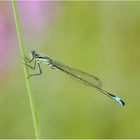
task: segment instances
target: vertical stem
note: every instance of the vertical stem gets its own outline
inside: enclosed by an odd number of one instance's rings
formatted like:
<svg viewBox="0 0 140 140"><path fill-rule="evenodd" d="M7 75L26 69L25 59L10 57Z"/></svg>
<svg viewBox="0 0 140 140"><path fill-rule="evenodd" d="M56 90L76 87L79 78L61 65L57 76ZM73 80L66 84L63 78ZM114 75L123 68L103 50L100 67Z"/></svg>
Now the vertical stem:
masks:
<svg viewBox="0 0 140 140"><path fill-rule="evenodd" d="M30 79L27 79L27 77L29 74L27 66L23 64L24 74L26 82L28 96L29 98L30 105L32 116L34 127L36 139L37 139L41 138L41 134L39 125L37 115L36 109L34 103L33 94L32 96L31 86ZM17 32L18 40L20 49L20 53L22 58L25 56L25 52L22 39L22 35L19 21L17 8L16 7L16 1L14 0L12 0L12 6L15 19L16 28Z"/></svg>

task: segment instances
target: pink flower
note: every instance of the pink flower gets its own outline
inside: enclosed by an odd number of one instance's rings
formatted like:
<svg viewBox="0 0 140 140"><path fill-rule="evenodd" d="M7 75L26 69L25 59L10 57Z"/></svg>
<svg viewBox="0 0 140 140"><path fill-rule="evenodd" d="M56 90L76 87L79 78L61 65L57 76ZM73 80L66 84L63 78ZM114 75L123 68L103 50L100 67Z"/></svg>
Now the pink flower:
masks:
<svg viewBox="0 0 140 140"><path fill-rule="evenodd" d="M7 20L7 16L6 16L0 12L0 71L3 70L5 71L5 67L6 68L10 58L10 55L11 51L9 50L12 50L12 46L9 45L13 45L9 42L12 40L11 34L12 32L11 27L8 21Z"/></svg>
<svg viewBox="0 0 140 140"><path fill-rule="evenodd" d="M54 15L57 3L58 2L44 1L22 1L18 2L18 8L20 12L20 19L23 24L24 26L25 24L24 28L28 28L30 30L39 30L43 28L45 25L46 27L46 23L53 18L53 14Z"/></svg>

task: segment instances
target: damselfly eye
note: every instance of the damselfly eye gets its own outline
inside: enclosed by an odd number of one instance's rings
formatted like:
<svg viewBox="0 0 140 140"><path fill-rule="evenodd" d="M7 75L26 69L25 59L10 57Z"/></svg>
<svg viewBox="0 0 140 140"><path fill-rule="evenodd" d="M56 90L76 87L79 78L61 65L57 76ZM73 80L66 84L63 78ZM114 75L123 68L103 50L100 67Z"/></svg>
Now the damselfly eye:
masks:
<svg viewBox="0 0 140 140"><path fill-rule="evenodd" d="M31 55L36 56L36 51L34 50L30 52L33 54Z"/></svg>

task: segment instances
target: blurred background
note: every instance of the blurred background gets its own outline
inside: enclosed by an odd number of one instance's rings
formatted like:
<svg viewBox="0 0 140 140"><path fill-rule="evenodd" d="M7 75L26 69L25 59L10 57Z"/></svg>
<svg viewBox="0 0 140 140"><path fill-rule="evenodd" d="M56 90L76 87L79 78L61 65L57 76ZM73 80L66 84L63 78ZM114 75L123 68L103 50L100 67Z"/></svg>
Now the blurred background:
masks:
<svg viewBox="0 0 140 140"><path fill-rule="evenodd" d="M31 79L32 85L32 89L37 109L42 134L42 138L140 138L140 104L139 100L140 96L140 14L140 2L100 2L92 1L88 2L60 1L46 1L42 2L38 1L30 2L17 2L19 17L22 29L22 34L27 57L32 49L50 56L51 58L73 67L92 74L98 77L102 80L104 89L120 97L126 102L126 106L122 107L118 104L102 94L94 88L90 88L75 81L63 73L51 69L47 66L42 65L43 75ZM35 138L33 124L23 69L19 48L11 2L0 2L0 138Z"/></svg>

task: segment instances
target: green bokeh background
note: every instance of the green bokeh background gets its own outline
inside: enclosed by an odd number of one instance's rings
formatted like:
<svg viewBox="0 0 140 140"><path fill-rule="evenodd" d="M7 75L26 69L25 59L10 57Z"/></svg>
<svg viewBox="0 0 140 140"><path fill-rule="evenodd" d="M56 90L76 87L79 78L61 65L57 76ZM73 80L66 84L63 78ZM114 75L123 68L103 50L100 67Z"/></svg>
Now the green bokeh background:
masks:
<svg viewBox="0 0 140 140"><path fill-rule="evenodd" d="M38 32L26 30L26 25L20 14L20 20L22 28L23 39L27 54L34 49L41 53L47 54L52 58L70 66L74 67L97 76L103 81L103 88L120 97L126 102L126 106L122 107L107 97L101 94L96 89L88 87L77 82L65 75L64 73L50 69L48 66L42 66L43 71L42 75L31 79L32 85L32 89L35 100L39 118L39 121L43 138L140 138L140 100L140 43L140 2L73 2L63 2L50 2L49 4L55 7L55 17L49 22ZM15 55L9 64L9 66L6 72L1 72L0 83L0 138L34 138L34 131L30 108L25 81L20 54L15 32L15 43L16 51L10 52ZM11 24L13 24L15 30L14 17L12 17Z"/></svg>

